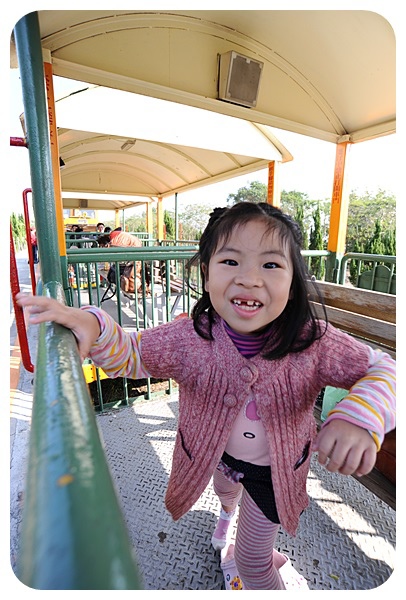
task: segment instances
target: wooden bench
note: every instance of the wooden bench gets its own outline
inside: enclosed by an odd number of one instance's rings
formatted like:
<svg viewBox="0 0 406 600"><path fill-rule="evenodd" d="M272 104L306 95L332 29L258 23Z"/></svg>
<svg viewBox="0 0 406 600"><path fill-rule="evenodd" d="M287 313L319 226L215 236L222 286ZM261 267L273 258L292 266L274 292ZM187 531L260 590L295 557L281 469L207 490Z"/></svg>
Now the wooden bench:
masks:
<svg viewBox="0 0 406 600"><path fill-rule="evenodd" d="M375 348L379 348L396 358L396 296L389 294L361 289L325 282L317 282L318 287L324 299L328 321L333 325ZM359 481L390 506L396 509L396 429L386 435L377 459L375 467L370 474L361 478L356 477ZM324 315L322 307L312 285L309 285L309 296L318 317L323 319ZM320 426L322 405L320 400L316 403L315 416Z"/></svg>

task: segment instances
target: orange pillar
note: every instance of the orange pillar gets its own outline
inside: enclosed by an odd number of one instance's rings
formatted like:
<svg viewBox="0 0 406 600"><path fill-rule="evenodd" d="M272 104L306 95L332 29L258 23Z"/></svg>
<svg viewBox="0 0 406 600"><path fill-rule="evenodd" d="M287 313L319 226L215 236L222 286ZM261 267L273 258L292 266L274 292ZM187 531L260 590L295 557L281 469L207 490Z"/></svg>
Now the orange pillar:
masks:
<svg viewBox="0 0 406 600"><path fill-rule="evenodd" d="M327 263L327 272L326 277L328 281L337 282L338 280L339 263L345 251L348 215L349 197L345 184L345 167L347 152L348 142L337 143L332 197L330 215L329 236L327 248L331 253Z"/></svg>
<svg viewBox="0 0 406 600"><path fill-rule="evenodd" d="M44 68L46 92L47 96L48 114L50 134L50 145L53 177L57 227L58 243L61 256L66 256L66 250L65 231L63 219L63 209L61 189L61 182L59 158L59 149L55 110L55 102L53 84L53 79L52 64L48 62L44 62Z"/></svg>
<svg viewBox="0 0 406 600"><path fill-rule="evenodd" d="M268 165L268 186L267 203L268 203L276 207L280 207L281 199L280 195L279 182L279 162L274 161L270 161Z"/></svg>
<svg viewBox="0 0 406 600"><path fill-rule="evenodd" d="M345 188L345 165L348 142L337 144L332 197L331 205L329 235L328 245L327 249L332 252L343 254L345 250L348 213L349 196Z"/></svg>

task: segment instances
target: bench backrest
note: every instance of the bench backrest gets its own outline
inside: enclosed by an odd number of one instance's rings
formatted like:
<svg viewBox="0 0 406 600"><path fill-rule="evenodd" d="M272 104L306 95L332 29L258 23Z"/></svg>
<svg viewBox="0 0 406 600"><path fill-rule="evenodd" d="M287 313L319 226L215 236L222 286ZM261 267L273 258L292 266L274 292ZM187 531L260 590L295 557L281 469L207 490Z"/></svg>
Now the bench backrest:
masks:
<svg viewBox="0 0 406 600"><path fill-rule="evenodd" d="M374 347L379 347L386 351L394 357L396 350L396 297L390 294L354 288L332 283L322 282L317 282L318 287L324 299L328 319L331 324L353 335ZM324 318L322 307L311 283L309 289L309 296L319 318Z"/></svg>

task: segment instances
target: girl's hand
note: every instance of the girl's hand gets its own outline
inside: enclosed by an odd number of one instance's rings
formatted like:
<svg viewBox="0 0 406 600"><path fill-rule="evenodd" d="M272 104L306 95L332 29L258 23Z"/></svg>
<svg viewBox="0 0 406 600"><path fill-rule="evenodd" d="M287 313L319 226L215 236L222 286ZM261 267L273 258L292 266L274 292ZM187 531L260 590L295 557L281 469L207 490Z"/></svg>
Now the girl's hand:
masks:
<svg viewBox="0 0 406 600"><path fill-rule="evenodd" d="M82 361L88 356L91 347L100 335L100 328L98 320L92 313L75 308L69 307L54 299L43 296L38 296L28 295L20 292L16 297L17 304L26 309L29 316L28 321L29 324L37 324L49 321L57 323L64 326L72 331L78 342L80 356Z"/></svg>
<svg viewBox="0 0 406 600"><path fill-rule="evenodd" d="M329 472L338 472L344 475L350 475L355 474L358 476L366 475L373 469L376 460L377 450L376 445L372 437L367 430L341 419L334 419L319 431L312 449L318 452L318 462L326 467Z"/></svg>

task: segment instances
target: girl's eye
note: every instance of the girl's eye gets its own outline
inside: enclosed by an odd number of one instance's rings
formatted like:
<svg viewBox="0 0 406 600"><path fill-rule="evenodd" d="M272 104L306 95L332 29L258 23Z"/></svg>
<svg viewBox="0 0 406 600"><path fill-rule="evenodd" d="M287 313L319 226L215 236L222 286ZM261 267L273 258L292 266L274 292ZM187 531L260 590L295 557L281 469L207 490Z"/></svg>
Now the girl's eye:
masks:
<svg viewBox="0 0 406 600"><path fill-rule="evenodd" d="M237 261L236 261L232 259L226 259L222 261L221 260L221 264L225 264L229 266L236 266L238 264Z"/></svg>
<svg viewBox="0 0 406 600"><path fill-rule="evenodd" d="M266 269L273 269L280 268L280 265L274 262L269 262L267 263L266 263L262 266Z"/></svg>

